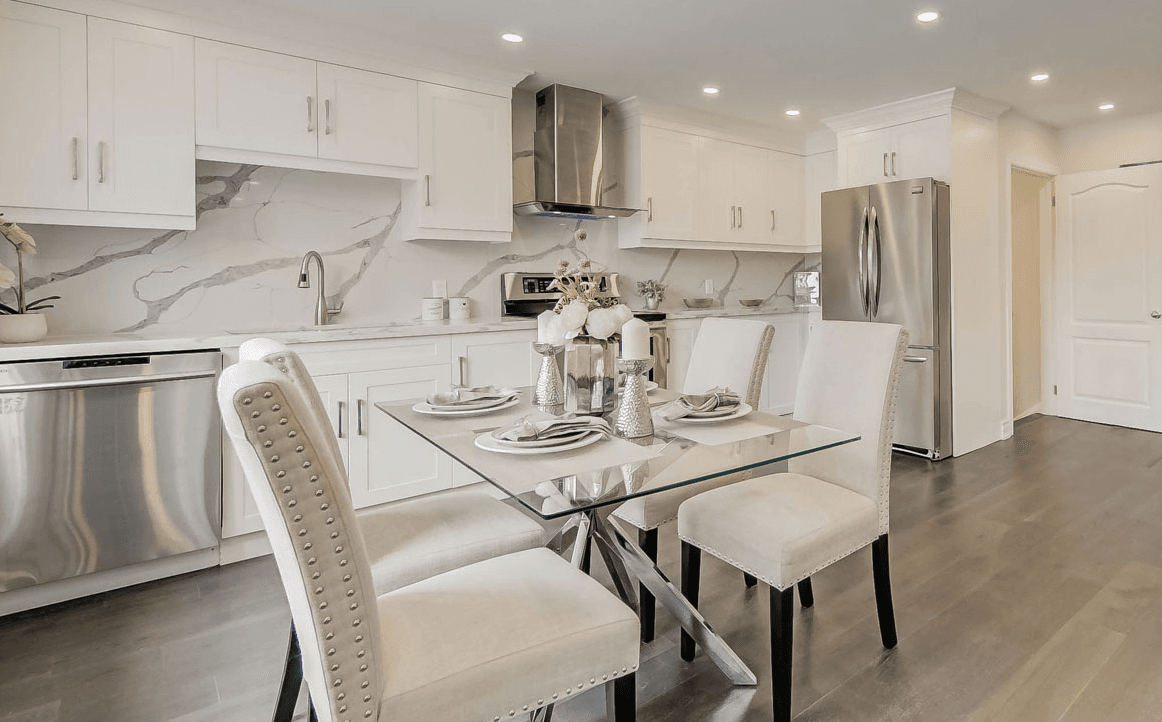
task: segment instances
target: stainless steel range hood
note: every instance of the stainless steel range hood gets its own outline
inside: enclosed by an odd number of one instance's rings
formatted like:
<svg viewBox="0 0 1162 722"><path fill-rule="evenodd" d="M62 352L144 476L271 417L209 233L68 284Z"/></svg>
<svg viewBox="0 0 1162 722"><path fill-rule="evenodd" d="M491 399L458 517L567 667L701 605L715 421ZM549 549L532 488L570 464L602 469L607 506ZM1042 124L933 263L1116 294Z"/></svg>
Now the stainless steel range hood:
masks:
<svg viewBox="0 0 1162 722"><path fill-rule="evenodd" d="M522 187L533 191L533 197L514 197L514 212L519 215L534 215L588 219L626 217L639 210L607 206L602 203L603 183L602 96L598 93L556 84L540 90L536 95L536 123L533 141L532 183L515 183L514 188Z"/></svg>

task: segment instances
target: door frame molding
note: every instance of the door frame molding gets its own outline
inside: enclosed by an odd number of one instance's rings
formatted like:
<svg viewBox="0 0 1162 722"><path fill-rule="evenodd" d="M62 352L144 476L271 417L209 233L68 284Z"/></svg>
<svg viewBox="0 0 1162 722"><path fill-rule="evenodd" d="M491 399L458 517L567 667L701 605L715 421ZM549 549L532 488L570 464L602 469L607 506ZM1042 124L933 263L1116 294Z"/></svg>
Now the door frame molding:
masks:
<svg viewBox="0 0 1162 722"><path fill-rule="evenodd" d="M1005 388L1003 397L1006 402L1001 438L1012 437L1014 418L1013 381L1014 374L1012 332L1013 291L1012 224L1012 174L1015 170L1046 178L1053 184L1060 173L1055 166L1038 159L1011 153L1006 155L1002 168L1003 174L1001 194L1001 260L1004 295L1004 328ZM1055 297L1056 282L1054 266L1056 213L1052 208L1048 217L1053 221L1050 228L1041 227L1040 259L1041 333L1041 378L1042 388L1040 413L1056 415L1056 400L1051 391L1056 378L1055 342L1056 338L1055 323L1056 316Z"/></svg>

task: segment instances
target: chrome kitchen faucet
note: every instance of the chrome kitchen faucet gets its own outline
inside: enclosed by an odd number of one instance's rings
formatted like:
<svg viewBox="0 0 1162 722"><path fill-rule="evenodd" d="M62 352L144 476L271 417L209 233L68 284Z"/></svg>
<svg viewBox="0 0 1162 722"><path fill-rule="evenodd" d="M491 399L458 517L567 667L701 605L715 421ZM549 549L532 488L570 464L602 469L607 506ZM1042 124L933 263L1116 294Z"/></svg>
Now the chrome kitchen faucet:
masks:
<svg viewBox="0 0 1162 722"><path fill-rule="evenodd" d="M326 325L331 317L341 313L343 306L343 302L335 309L328 308L325 297L325 273L323 259L319 253L312 250L305 255L300 269L298 284L298 288L311 288L308 274L310 261L315 259L318 271L318 288L314 324L319 325Z"/></svg>

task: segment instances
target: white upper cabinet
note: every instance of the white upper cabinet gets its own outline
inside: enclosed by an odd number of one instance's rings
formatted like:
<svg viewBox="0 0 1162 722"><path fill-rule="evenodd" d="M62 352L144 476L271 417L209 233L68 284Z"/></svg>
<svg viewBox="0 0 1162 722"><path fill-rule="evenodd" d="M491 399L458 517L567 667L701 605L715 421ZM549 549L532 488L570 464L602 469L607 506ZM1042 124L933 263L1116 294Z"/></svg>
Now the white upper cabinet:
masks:
<svg viewBox="0 0 1162 722"><path fill-rule="evenodd" d="M808 247L812 244L805 234L803 199L805 180L805 162L801 156L777 151L768 151L766 155L767 161L767 187L768 201L765 215L754 218L755 225L762 228L766 242L783 245Z"/></svg>
<svg viewBox="0 0 1162 722"><path fill-rule="evenodd" d="M951 161L951 117L945 115L913 121L883 128L839 135L838 141L839 187L853 187L923 177L933 177L948 181Z"/></svg>
<svg viewBox="0 0 1162 722"><path fill-rule="evenodd" d="M86 18L82 15L8 1L0 3L0 98L0 179L0 207L10 220L21 220L22 216L10 206L83 210L87 208L87 187L84 164L86 148Z"/></svg>
<svg viewBox="0 0 1162 722"><path fill-rule="evenodd" d="M418 160L417 137L417 81L209 40L195 40L198 158L262 164L409 179L415 178Z"/></svg>
<svg viewBox="0 0 1162 722"><path fill-rule="evenodd" d="M316 132L318 115L317 101L316 62L311 60L198 38L195 42L197 115L197 145L290 155L317 156L318 149Z"/></svg>
<svg viewBox="0 0 1162 722"><path fill-rule="evenodd" d="M341 66L319 63L317 67L317 83L322 115L320 119L321 133L318 137L318 153L320 158L413 168L418 166L417 129L417 99L418 85L417 81Z"/></svg>
<svg viewBox="0 0 1162 722"><path fill-rule="evenodd" d="M512 205L512 160L511 101L507 98L421 82L418 93L419 181L404 186L404 240L453 240L503 242L511 240L513 216Z"/></svg>
<svg viewBox="0 0 1162 722"><path fill-rule="evenodd" d="M187 36L99 19L89 18L88 49L89 209L99 211L180 215L191 213L195 204L193 66L193 39Z"/></svg>
<svg viewBox="0 0 1162 722"><path fill-rule="evenodd" d="M640 192L629 196L630 206L645 210L630 219L645 224L641 232L646 238L677 240L696 240L698 236L698 216L700 183L699 174L699 138L693 135L643 125L637 144L640 148L640 158L629 158L627 167L635 166L640 173Z"/></svg>
<svg viewBox="0 0 1162 722"><path fill-rule="evenodd" d="M738 203L736 193L735 171L736 163L735 144L707 138L699 138L698 168L699 172L698 194L695 207L698 211L698 239L725 241L729 239L741 240L736 233Z"/></svg>
<svg viewBox="0 0 1162 722"><path fill-rule="evenodd" d="M193 40L187 36L20 3L0 2L0 97L7 99L0 109L0 210L12 221L48 224L186 229L194 228L195 212L193 133Z"/></svg>
<svg viewBox="0 0 1162 722"><path fill-rule="evenodd" d="M821 194L837 188L837 151L831 150L807 156L804 160L805 205L804 212L804 239L805 249L812 251L821 251Z"/></svg>

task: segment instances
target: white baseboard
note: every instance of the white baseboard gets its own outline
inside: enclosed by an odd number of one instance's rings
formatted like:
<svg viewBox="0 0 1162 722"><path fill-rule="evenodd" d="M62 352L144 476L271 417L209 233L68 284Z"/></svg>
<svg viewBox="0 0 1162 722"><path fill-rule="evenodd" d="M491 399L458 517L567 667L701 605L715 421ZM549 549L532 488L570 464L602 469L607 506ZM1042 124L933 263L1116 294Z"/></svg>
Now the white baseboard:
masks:
<svg viewBox="0 0 1162 722"><path fill-rule="evenodd" d="M1006 420L1001 422L1000 433L1001 440L1010 438L1013 434L1013 420Z"/></svg>
<svg viewBox="0 0 1162 722"><path fill-rule="evenodd" d="M1038 403L1030 408L1016 415L1015 414L1014 422L1035 414L1039 414L1044 413L1042 409L1042 403Z"/></svg>
<svg viewBox="0 0 1162 722"><path fill-rule="evenodd" d="M102 572L98 572L0 593L0 616L28 610L198 570L217 566L219 562L219 548L210 548L145 562Z"/></svg>
<svg viewBox="0 0 1162 722"><path fill-rule="evenodd" d="M271 554L272 550L265 530L223 539L221 545L220 564L225 565Z"/></svg>

